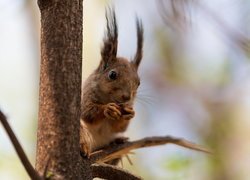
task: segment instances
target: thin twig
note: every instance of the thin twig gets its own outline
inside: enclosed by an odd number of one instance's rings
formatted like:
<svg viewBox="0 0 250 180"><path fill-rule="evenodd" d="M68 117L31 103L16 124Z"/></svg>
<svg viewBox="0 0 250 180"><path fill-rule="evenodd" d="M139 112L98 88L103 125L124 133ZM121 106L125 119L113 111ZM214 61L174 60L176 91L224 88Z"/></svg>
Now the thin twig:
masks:
<svg viewBox="0 0 250 180"><path fill-rule="evenodd" d="M130 165L133 165L132 161L129 156L128 154L126 155L125 155Z"/></svg>
<svg viewBox="0 0 250 180"><path fill-rule="evenodd" d="M126 142L122 144L115 144L108 147L104 149L101 150L103 151L94 152L90 155L90 159L93 163L98 162L106 162L116 158L118 158L129 153L131 151L139 148L155 146L167 144L173 144L197 151L208 153L210 154L212 152L196 144L191 142L184 139L168 136L164 136L162 137L150 137L144 138L140 140L130 142Z"/></svg>
<svg viewBox="0 0 250 180"><path fill-rule="evenodd" d="M48 172L48 168L51 161L50 155L47 159L47 163L44 170L43 175L43 177L47 178Z"/></svg>
<svg viewBox="0 0 250 180"><path fill-rule="evenodd" d="M96 177L111 180L140 180L143 179L139 177L134 175L127 171L123 169L116 166L114 166L106 164L100 163L102 164L93 164L91 165L92 175L94 179Z"/></svg>
<svg viewBox="0 0 250 180"><path fill-rule="evenodd" d="M32 180L41 180L43 179L37 172L33 167L27 157L23 149L15 135L6 118L4 114L3 114L0 109L0 120L10 139L24 167L27 172Z"/></svg>

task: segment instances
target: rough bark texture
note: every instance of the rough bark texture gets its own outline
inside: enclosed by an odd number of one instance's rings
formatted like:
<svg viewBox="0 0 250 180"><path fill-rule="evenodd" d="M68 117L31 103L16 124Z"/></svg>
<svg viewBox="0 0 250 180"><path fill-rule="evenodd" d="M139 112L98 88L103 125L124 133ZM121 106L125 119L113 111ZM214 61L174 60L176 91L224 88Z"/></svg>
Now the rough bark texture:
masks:
<svg viewBox="0 0 250 180"><path fill-rule="evenodd" d="M126 170L123 169L116 166L114 166L106 164L94 164L90 167L92 167L92 174L94 178L98 177L99 178L111 180L142 180L142 178L138 176L136 176L132 174Z"/></svg>
<svg viewBox="0 0 250 180"><path fill-rule="evenodd" d="M38 0L38 4L41 12L41 61L39 107L38 137L37 144L36 168L41 175L47 169L51 179L91 179L91 171L89 162L80 158L79 139L81 90L82 56L82 0Z"/></svg>

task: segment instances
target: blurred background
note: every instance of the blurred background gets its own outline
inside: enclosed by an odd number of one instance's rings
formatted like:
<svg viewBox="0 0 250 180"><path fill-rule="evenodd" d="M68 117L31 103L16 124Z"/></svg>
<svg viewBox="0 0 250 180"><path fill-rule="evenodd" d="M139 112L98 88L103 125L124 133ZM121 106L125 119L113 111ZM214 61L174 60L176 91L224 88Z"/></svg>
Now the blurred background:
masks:
<svg viewBox="0 0 250 180"><path fill-rule="evenodd" d="M250 68L249 62L250 50L249 42L250 34L250 1L246 0L126 0L84 0L84 37L83 76L84 80L96 67L100 59L100 51L105 25L105 7L110 4L114 5L117 15L119 30L119 56L132 57L136 50L135 16L140 17L143 21L145 33L144 56L139 71L141 82L136 103L136 116L131 123L127 135L133 140L147 136L164 135L170 135L184 138L210 148L214 152L212 156L182 148L174 145L169 145L138 150L130 157L133 162L132 167L124 157L123 166L134 173L143 177L147 180L155 179L160 180L180 180L184 179L197 180L225 179L234 180L247 180L250 176ZM0 107L7 116L10 123L33 164L35 159L39 82L39 69L40 49L39 44L40 16L36 1L26 0L0 0ZM0 126L0 180L29 179L18 158L2 126Z"/></svg>

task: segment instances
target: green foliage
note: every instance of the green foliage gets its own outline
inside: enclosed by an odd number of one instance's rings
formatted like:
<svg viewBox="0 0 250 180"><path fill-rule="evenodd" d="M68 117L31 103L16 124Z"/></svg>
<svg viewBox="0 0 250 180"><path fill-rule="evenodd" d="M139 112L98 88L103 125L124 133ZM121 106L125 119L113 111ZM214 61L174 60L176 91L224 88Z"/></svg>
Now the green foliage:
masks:
<svg viewBox="0 0 250 180"><path fill-rule="evenodd" d="M171 157L166 159L164 164L164 168L168 169L170 171L175 172L179 172L184 170L190 166L192 162L191 158L188 156L179 155L175 155Z"/></svg>
<svg viewBox="0 0 250 180"><path fill-rule="evenodd" d="M182 179L186 179L188 176L188 170L192 164L192 158L189 156L177 154L176 155L172 155L171 157L165 159L162 166L163 166L164 170L165 168L167 172L168 170L168 175L167 179L176 180Z"/></svg>

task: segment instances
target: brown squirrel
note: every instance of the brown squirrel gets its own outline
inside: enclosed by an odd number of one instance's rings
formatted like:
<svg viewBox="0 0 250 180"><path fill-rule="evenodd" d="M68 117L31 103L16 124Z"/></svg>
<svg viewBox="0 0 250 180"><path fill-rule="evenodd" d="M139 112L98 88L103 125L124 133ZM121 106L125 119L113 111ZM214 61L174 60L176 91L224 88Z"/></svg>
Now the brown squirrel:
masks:
<svg viewBox="0 0 250 180"><path fill-rule="evenodd" d="M122 140L122 137L119 138L119 134L126 130L131 119L134 117L135 113L133 109L133 104L140 81L137 71L142 58L143 40L143 28L141 20L136 19L137 35L137 51L135 56L132 61L122 57L117 57L118 33L115 11L109 8L106 12L107 27L105 36L103 40L104 44L101 50L101 60L97 69L89 76L84 84L82 94L80 142L81 151L88 155L95 150L105 146L112 142L117 138Z"/></svg>

